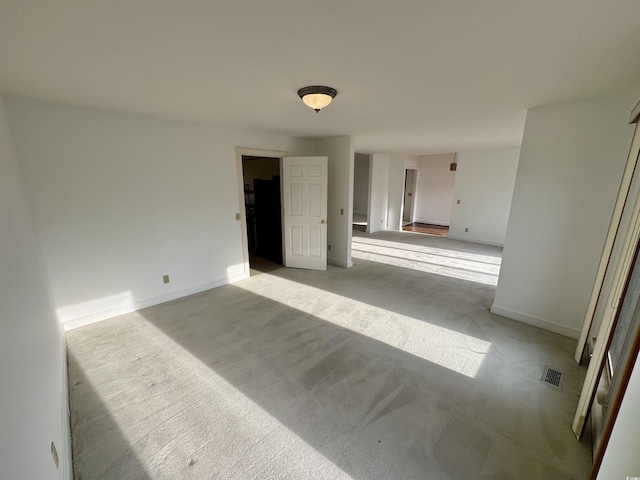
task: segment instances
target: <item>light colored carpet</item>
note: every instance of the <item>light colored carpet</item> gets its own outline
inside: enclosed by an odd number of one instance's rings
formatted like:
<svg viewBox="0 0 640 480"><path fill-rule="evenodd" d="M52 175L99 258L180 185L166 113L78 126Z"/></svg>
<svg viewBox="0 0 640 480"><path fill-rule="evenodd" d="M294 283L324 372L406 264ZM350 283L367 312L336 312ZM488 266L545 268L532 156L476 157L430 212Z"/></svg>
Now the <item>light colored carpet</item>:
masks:
<svg viewBox="0 0 640 480"><path fill-rule="evenodd" d="M495 287L455 277L456 265L465 276L469 270L486 268L493 276L501 251L495 248L400 232L375 235L357 234L354 243L374 247L377 240L384 253L362 253L351 270L331 266L326 273L287 269L263 262L248 280L67 332L75 479L357 479L585 479L591 462L590 439L577 442L569 428L585 371L571 360L576 341L489 314ZM424 272L415 257L402 266L375 261L375 254L387 259L390 242L412 255L431 255L427 263L447 262L444 274ZM545 363L557 367L567 374L563 392L539 382Z"/></svg>

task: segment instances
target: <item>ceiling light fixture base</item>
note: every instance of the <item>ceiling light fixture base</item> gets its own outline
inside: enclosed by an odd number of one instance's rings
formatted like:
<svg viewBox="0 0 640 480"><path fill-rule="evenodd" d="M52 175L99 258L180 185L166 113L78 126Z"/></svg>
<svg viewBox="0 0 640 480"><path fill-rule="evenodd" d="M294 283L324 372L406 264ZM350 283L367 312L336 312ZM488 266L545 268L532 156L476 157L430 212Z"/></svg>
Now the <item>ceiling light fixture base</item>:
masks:
<svg viewBox="0 0 640 480"><path fill-rule="evenodd" d="M317 113L323 108L330 104L337 94L337 90L333 88L324 86L307 86L309 87L304 87L298 90L298 95L306 105L315 110Z"/></svg>

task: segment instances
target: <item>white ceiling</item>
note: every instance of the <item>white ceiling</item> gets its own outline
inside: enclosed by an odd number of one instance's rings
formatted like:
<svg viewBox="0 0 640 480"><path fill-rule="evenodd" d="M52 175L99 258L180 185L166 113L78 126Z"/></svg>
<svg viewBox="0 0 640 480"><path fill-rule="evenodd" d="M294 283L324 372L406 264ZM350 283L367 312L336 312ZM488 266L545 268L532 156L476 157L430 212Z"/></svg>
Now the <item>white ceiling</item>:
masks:
<svg viewBox="0 0 640 480"><path fill-rule="evenodd" d="M640 93L640 0L445 0L439 1L381 0L330 0L136 1L0 1L0 90L70 103L295 136L314 137L351 134L355 139L356 150L365 153L432 153L520 144L527 108L611 94ZM300 87L316 84L333 86L339 93L332 105L317 114L303 104L295 94Z"/></svg>

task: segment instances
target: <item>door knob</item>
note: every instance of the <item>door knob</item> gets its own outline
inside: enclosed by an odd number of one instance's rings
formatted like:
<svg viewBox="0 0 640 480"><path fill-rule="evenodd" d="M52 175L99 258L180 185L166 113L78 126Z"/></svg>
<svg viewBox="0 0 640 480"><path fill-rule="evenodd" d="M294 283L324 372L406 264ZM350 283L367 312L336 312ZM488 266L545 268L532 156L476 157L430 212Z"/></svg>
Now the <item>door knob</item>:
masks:
<svg viewBox="0 0 640 480"><path fill-rule="evenodd" d="M327 222L324 220L325 219L321 220L321 224L325 224Z"/></svg>

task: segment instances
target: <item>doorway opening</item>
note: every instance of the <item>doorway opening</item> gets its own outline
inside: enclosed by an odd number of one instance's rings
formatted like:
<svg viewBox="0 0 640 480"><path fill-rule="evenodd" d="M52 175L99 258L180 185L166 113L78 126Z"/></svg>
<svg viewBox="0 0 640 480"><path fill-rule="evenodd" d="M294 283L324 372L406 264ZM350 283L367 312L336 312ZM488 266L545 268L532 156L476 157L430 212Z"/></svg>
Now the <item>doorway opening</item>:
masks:
<svg viewBox="0 0 640 480"><path fill-rule="evenodd" d="M402 223L403 227L413 223L414 219L415 191L417 172L415 169L406 169L405 172L404 193L403 202L403 210Z"/></svg>
<svg viewBox="0 0 640 480"><path fill-rule="evenodd" d="M283 264L282 221L280 168L280 158L246 155L242 155L242 171L246 225L246 233L250 267L261 258L280 265Z"/></svg>
<svg viewBox="0 0 640 480"><path fill-rule="evenodd" d="M366 231L368 226L369 188L370 176L370 155L356 153L354 159L354 175L353 198L353 229L361 231Z"/></svg>
<svg viewBox="0 0 640 480"><path fill-rule="evenodd" d="M447 237L449 232L449 226L427 220L423 220L420 218L433 218L438 216L441 202L437 197L428 191L420 190L422 197L421 201L417 202L418 169L406 168L405 173L404 191L402 207L402 230L411 232L438 236ZM421 181L420 185L423 189L425 185L429 186L433 182L426 178L426 181ZM426 172L428 176L433 172ZM449 204L450 200L444 203Z"/></svg>

